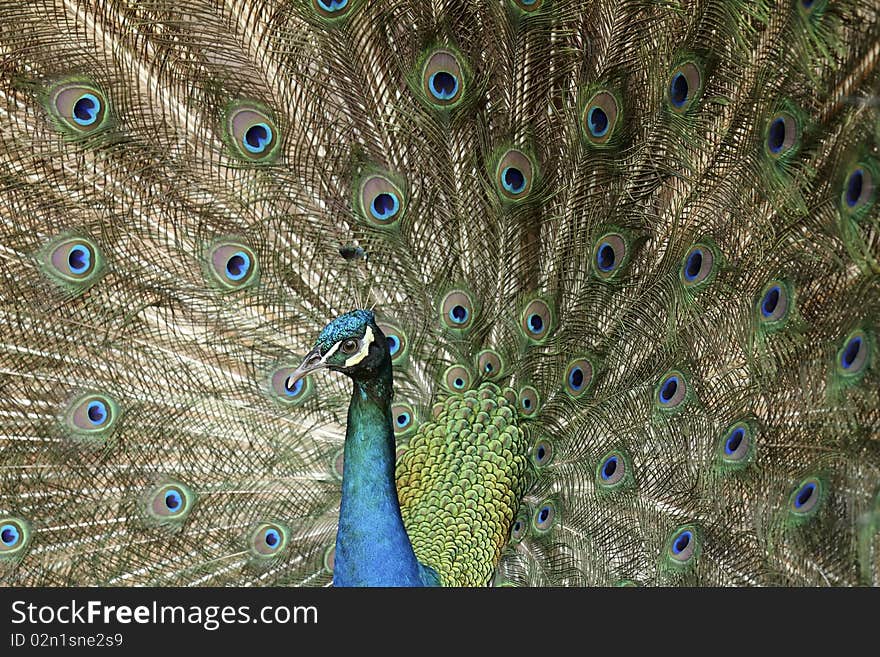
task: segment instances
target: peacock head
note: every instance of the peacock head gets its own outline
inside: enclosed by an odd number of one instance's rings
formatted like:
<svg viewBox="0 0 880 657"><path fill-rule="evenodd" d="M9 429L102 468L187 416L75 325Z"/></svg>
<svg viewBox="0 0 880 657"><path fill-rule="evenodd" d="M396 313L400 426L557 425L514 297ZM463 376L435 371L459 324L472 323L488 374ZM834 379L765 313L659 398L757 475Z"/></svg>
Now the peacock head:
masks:
<svg viewBox="0 0 880 657"><path fill-rule="evenodd" d="M325 368L343 373L354 379L367 379L377 376L382 370L390 367L390 354L385 336L376 324L373 312L365 310L355 310L338 317L329 323L321 332L314 347L305 357L301 365L287 378L286 386L292 387L309 373Z"/></svg>

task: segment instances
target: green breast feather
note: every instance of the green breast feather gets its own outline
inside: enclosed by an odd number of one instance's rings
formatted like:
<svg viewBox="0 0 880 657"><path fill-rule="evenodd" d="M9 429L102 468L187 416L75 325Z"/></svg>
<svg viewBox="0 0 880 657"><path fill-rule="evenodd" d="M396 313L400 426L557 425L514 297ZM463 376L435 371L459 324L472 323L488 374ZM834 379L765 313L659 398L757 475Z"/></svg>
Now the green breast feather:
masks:
<svg viewBox="0 0 880 657"><path fill-rule="evenodd" d="M452 394L436 407L434 420L422 425L406 447L397 464L397 485L404 523L420 562L435 568L445 586L483 586L491 577L502 550L510 538L510 528L529 480L529 464L524 433L518 425L515 407L496 385L486 382L477 389L461 394Z"/></svg>

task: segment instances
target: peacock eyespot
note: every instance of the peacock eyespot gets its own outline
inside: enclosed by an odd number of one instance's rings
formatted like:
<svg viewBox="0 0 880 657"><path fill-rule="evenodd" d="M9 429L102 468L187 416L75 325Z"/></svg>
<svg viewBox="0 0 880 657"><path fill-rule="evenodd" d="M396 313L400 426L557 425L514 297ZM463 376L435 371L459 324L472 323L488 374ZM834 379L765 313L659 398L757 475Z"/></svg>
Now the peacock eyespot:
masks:
<svg viewBox="0 0 880 657"><path fill-rule="evenodd" d="M272 557L278 554L286 547L288 536L286 528L273 523L262 523L251 533L248 542L254 556L261 558L265 558Z"/></svg>
<svg viewBox="0 0 880 657"><path fill-rule="evenodd" d="M393 404L391 411L393 426L395 435L399 437L409 434L412 430L416 428L415 415L413 408L408 404Z"/></svg>
<svg viewBox="0 0 880 657"><path fill-rule="evenodd" d="M747 464L751 459L753 452L753 428L748 422L737 422L728 428L722 435L719 447L719 455L723 464L727 466L742 466Z"/></svg>
<svg viewBox="0 0 880 657"><path fill-rule="evenodd" d="M79 289L91 285L98 279L103 269L103 257L96 244L84 237L61 237L46 246L40 257L40 263L44 271L59 284L66 285Z"/></svg>
<svg viewBox="0 0 880 657"><path fill-rule="evenodd" d="M182 484L170 483L160 486L149 495L148 511L153 518L160 521L171 520L180 520L191 511L195 498L191 490Z"/></svg>
<svg viewBox="0 0 880 657"><path fill-rule="evenodd" d="M468 328L472 325L474 317L474 304L469 294L462 290L453 290L445 295L441 303L442 320L447 327L453 329L464 330Z"/></svg>
<svg viewBox="0 0 880 657"><path fill-rule="evenodd" d="M758 316L760 321L764 323L779 323L783 321L787 318L791 304L791 300L788 285L781 281L771 281L764 288L760 296L758 307Z"/></svg>
<svg viewBox="0 0 880 657"><path fill-rule="evenodd" d="M608 233L597 240L594 250L593 262L596 275L603 279L609 279L615 277L621 269L627 257L627 242L621 234L615 233Z"/></svg>
<svg viewBox="0 0 880 657"><path fill-rule="evenodd" d="M798 518L803 518L811 516L817 511L823 500L825 492L821 480L817 477L808 477L799 483L789 498L789 508L791 513Z"/></svg>
<svg viewBox="0 0 880 657"><path fill-rule="evenodd" d="M209 256L209 269L214 281L224 289L229 291L244 288L255 283L257 279L258 270L256 257L252 250L240 243L232 242L223 242L215 245L211 250Z"/></svg>
<svg viewBox="0 0 880 657"><path fill-rule="evenodd" d="M532 520L532 526L539 534L543 534L547 532L553 527L557 515L555 503L550 500L545 500L535 511Z"/></svg>
<svg viewBox="0 0 880 657"><path fill-rule="evenodd" d="M304 401L310 394L312 385L310 376L300 377L294 374L297 368L293 366L281 366L272 371L269 377L268 394L277 401L286 405L297 405Z"/></svg>
<svg viewBox="0 0 880 657"><path fill-rule="evenodd" d="M608 453L600 459L596 469L595 480L599 486L606 489L619 488L623 483L626 478L627 472L627 464L624 455L618 451L613 451Z"/></svg>
<svg viewBox="0 0 880 657"><path fill-rule="evenodd" d="M518 201L527 197L532 189L535 168L530 158L521 151L512 149L507 151L499 160L496 169L496 186L501 199L507 201Z"/></svg>
<svg viewBox="0 0 880 657"><path fill-rule="evenodd" d="M526 305L521 316L520 324L525 336L534 342L541 342L548 336L553 322L553 317L549 305L541 299L534 299Z"/></svg>
<svg viewBox="0 0 880 657"><path fill-rule="evenodd" d="M87 83L78 81L70 81L59 84L49 91L49 107L50 113L58 126L74 138L96 133L108 125L110 117L106 97L97 87Z"/></svg>
<svg viewBox="0 0 880 657"><path fill-rule="evenodd" d="M0 560L14 557L22 552L30 540L30 532L27 523L17 518L7 517L0 519Z"/></svg>
<svg viewBox="0 0 880 657"><path fill-rule="evenodd" d="M382 227L386 227L397 223L402 219L405 209L405 198L402 184L397 183L387 176L379 174L373 174L366 177L359 187L358 198L362 215L372 224Z"/></svg>
<svg viewBox="0 0 880 657"><path fill-rule="evenodd" d="M692 62L686 62L672 71L667 91L667 97L672 110L678 113L684 112L692 106L702 91L702 76L698 67Z"/></svg>
<svg viewBox="0 0 880 657"><path fill-rule="evenodd" d="M686 526L676 530L672 535L669 541L667 549L668 556L673 562L681 565L691 562L697 555L699 545L696 530L690 526Z"/></svg>
<svg viewBox="0 0 880 657"><path fill-rule="evenodd" d="M118 407L115 401L107 395L96 393L89 393L75 399L68 407L65 413L65 422L68 428L75 433L84 435L105 434L115 425L118 413Z"/></svg>
<svg viewBox="0 0 880 657"><path fill-rule="evenodd" d="M552 444L549 440L543 439L537 442L533 447L531 453L533 462L536 466L541 467L545 466L551 462L553 455L553 448Z"/></svg>
<svg viewBox="0 0 880 657"><path fill-rule="evenodd" d="M794 116L787 112L778 112L772 116L767 125L765 139L765 151L771 158L776 159L793 150L797 144L800 137L798 123Z"/></svg>
<svg viewBox="0 0 880 657"><path fill-rule="evenodd" d="M694 245L688 252L683 261L680 276L683 284L687 287L696 287L708 281L713 271L715 261L715 257L711 248L703 245Z"/></svg>
<svg viewBox="0 0 880 657"><path fill-rule="evenodd" d="M845 178L841 195L841 208L846 215L860 215L873 203L875 194L875 177L870 166L860 163L850 169Z"/></svg>
<svg viewBox="0 0 880 657"><path fill-rule="evenodd" d="M396 364L404 360L407 353L407 346L408 346L406 334L398 327L394 325L386 323L379 323L378 326L386 338L386 342L392 362Z"/></svg>
<svg viewBox="0 0 880 657"><path fill-rule="evenodd" d="M448 367L444 375L444 379L447 389L453 392L462 392L470 388L471 382L471 377L469 372L464 366L458 365Z"/></svg>
<svg viewBox="0 0 880 657"><path fill-rule="evenodd" d="M590 361L584 358L581 358L571 362L567 367L564 378L565 389L569 396L576 398L584 394L589 388L592 382L593 376L593 367Z"/></svg>
<svg viewBox="0 0 880 657"><path fill-rule="evenodd" d="M422 70L422 87L427 99L431 104L441 108L451 108L458 104L464 96L465 81L462 67L457 57L452 51L443 49L436 51L427 58Z"/></svg>
<svg viewBox="0 0 880 657"><path fill-rule="evenodd" d="M493 350L488 349L480 352L478 356L478 371L484 378L489 379L497 378L503 374L504 370L504 363L500 355Z"/></svg>
<svg viewBox="0 0 880 657"><path fill-rule="evenodd" d="M673 410L679 408L686 401L688 392L687 383L683 374L678 371L673 371L668 373L662 378L655 391L655 396L658 406L662 410Z"/></svg>
<svg viewBox="0 0 880 657"><path fill-rule="evenodd" d="M846 377L856 377L863 373L869 362L872 345L866 333L858 328L846 337L837 353L836 363L838 371Z"/></svg>
<svg viewBox="0 0 880 657"><path fill-rule="evenodd" d="M242 103L233 107L228 113L226 128L229 142L233 147L234 153L243 159L255 162L267 162L272 160L278 153L280 145L278 128L267 111L257 105L246 103Z"/></svg>
<svg viewBox="0 0 880 657"><path fill-rule="evenodd" d="M352 0L312 0L312 5L316 12L322 17L328 19L338 19L348 14L351 9Z"/></svg>
<svg viewBox="0 0 880 657"><path fill-rule="evenodd" d="M528 512L523 510L520 510L511 526L510 541L511 544L515 544L520 542L524 539L528 532L530 523Z"/></svg>
<svg viewBox="0 0 880 657"><path fill-rule="evenodd" d="M602 146L607 144L615 134L619 115L619 105L616 97L607 91L602 90L594 94L585 104L581 119L582 125L582 132L587 141L594 146Z"/></svg>
<svg viewBox="0 0 880 657"><path fill-rule="evenodd" d="M527 417L531 417L539 410L540 402L540 398L536 389L531 386L524 386L519 393L519 411L522 416Z"/></svg>

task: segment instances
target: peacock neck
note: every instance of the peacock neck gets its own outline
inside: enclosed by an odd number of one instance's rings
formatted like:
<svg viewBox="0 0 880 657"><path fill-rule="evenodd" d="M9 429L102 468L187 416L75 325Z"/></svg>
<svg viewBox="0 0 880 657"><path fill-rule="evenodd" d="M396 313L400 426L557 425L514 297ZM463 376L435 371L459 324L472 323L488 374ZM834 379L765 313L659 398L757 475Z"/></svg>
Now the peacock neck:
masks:
<svg viewBox="0 0 880 657"><path fill-rule="evenodd" d="M341 505L336 544L334 571L334 586L421 586L427 584L425 569L418 563L402 520L395 481L395 442L392 424L391 405L393 385L390 363L368 379L355 380L349 409L344 452L344 470Z"/></svg>

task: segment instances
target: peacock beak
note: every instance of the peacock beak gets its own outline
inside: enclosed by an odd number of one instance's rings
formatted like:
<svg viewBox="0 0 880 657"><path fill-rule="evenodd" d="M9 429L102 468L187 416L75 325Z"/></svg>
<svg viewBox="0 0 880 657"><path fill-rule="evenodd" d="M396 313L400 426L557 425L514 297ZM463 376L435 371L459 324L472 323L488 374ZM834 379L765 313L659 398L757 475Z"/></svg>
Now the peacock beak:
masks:
<svg viewBox="0 0 880 657"><path fill-rule="evenodd" d="M302 363L288 376L285 382L285 386L289 389L293 389L297 382L305 378L310 373L328 367L326 360L321 354L319 348L316 347L305 356Z"/></svg>

